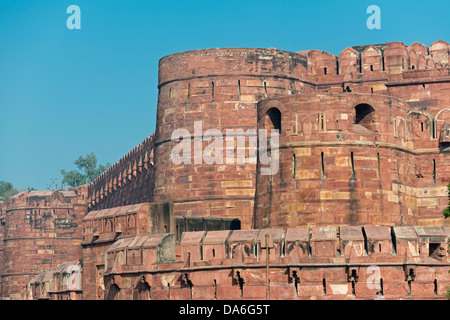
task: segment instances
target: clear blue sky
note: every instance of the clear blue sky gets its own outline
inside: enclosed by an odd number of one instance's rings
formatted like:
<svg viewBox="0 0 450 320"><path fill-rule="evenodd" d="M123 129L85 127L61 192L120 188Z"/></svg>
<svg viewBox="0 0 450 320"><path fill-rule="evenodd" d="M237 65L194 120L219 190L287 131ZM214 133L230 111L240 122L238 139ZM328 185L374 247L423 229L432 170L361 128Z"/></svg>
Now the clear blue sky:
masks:
<svg viewBox="0 0 450 320"><path fill-rule="evenodd" d="M32 187L45 190L52 178L61 178L60 169L74 169L73 161L81 155L94 152L101 163L115 162L154 131L156 122L158 60L167 54L194 49L221 47L271 47L291 51L318 49L337 54L348 46L402 41L408 45L416 41L429 45L439 39L450 42L450 0L411 1L381 0L324 1L240 0L133 1L103 0L0 0L0 180L12 182L16 188ZM381 8L381 30L370 30L366 27L367 7L374 4ZM67 7L73 4L81 8L81 30L70 30L66 27Z"/></svg>

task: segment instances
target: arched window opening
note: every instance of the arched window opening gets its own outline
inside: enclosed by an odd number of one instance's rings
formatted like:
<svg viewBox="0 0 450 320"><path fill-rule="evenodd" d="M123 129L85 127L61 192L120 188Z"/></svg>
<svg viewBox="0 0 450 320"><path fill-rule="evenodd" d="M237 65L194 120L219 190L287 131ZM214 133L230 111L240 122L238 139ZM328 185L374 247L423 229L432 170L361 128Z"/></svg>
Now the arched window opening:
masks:
<svg viewBox="0 0 450 320"><path fill-rule="evenodd" d="M273 107L274 108L270 108L267 112L267 117L266 128L270 130L272 129L279 130L280 133L281 131L281 113L277 108Z"/></svg>
<svg viewBox="0 0 450 320"><path fill-rule="evenodd" d="M373 107L367 104L360 104L355 107L355 124L361 125L362 126L369 130L374 131L375 129L375 111Z"/></svg>

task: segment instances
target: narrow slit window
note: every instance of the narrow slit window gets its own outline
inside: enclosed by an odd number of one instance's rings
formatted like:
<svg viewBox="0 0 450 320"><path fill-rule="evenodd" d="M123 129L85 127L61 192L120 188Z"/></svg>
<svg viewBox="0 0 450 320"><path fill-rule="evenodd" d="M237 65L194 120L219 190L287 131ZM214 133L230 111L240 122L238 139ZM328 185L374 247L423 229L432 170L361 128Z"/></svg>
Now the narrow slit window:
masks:
<svg viewBox="0 0 450 320"><path fill-rule="evenodd" d="M373 72L373 65L370 65L370 71Z"/></svg>
<svg viewBox="0 0 450 320"><path fill-rule="evenodd" d="M323 295L324 295L328 294L326 292L326 280L327 279L323 278L323 284L322 282L323 286Z"/></svg>
<svg viewBox="0 0 450 320"><path fill-rule="evenodd" d="M217 299L217 282L215 278L214 281L214 299Z"/></svg>
<svg viewBox="0 0 450 320"><path fill-rule="evenodd" d="M214 90L215 86L214 88L214 82L211 82L212 95L211 98L212 100L210 101L214 102Z"/></svg>
<svg viewBox="0 0 450 320"><path fill-rule="evenodd" d="M187 98L189 104L190 101L190 83L188 83L188 87Z"/></svg>
<svg viewBox="0 0 450 320"><path fill-rule="evenodd" d="M437 295L438 294L438 290L437 279L434 279L434 295Z"/></svg>
<svg viewBox="0 0 450 320"><path fill-rule="evenodd" d="M396 155L397 172L398 179L400 182L400 167L399 167L400 165L398 159L398 155Z"/></svg>
<svg viewBox="0 0 450 320"><path fill-rule="evenodd" d="M412 292L412 280L408 280L408 295L411 296Z"/></svg>
<svg viewBox="0 0 450 320"><path fill-rule="evenodd" d="M384 295L383 280L384 279L380 278L380 295Z"/></svg>
<svg viewBox="0 0 450 320"><path fill-rule="evenodd" d="M322 178L325 178L325 167L324 158L324 154L325 153L321 152L321 172Z"/></svg>
<svg viewBox="0 0 450 320"><path fill-rule="evenodd" d="M267 91L267 84L264 80L264 84L265 98L269 97L268 96Z"/></svg>
<svg viewBox="0 0 450 320"><path fill-rule="evenodd" d="M295 179L296 169L296 157L294 152L292 160L292 179Z"/></svg>
<svg viewBox="0 0 450 320"><path fill-rule="evenodd" d="M325 66L324 71L324 75L327 75L327 68Z"/></svg>
<svg viewBox="0 0 450 320"><path fill-rule="evenodd" d="M381 154L377 153L377 157L378 169L378 177L381 181L381 170L380 159L380 155Z"/></svg>
<svg viewBox="0 0 450 320"><path fill-rule="evenodd" d="M240 80L238 80L238 96L239 102L241 99L241 87Z"/></svg>
<svg viewBox="0 0 450 320"><path fill-rule="evenodd" d="M295 296L298 297L299 295L298 288L299 278L296 271L292 271L294 272L292 273L295 292Z"/></svg>
<svg viewBox="0 0 450 320"><path fill-rule="evenodd" d="M324 113L320 113L318 114L319 120L320 131L325 131L325 117Z"/></svg>
<svg viewBox="0 0 450 320"><path fill-rule="evenodd" d="M431 160L433 161L433 174L432 178L433 184L436 184L436 161L435 159Z"/></svg>
<svg viewBox="0 0 450 320"><path fill-rule="evenodd" d="M351 154L351 165L352 175L353 179L355 177L355 173L354 160L354 155L352 151Z"/></svg>

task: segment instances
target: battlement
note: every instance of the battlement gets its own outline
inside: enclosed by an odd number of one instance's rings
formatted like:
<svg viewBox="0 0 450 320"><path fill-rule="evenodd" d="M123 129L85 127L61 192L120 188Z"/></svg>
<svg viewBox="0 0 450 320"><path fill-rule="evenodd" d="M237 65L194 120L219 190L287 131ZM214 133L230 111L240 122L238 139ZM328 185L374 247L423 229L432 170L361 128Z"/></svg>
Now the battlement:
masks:
<svg viewBox="0 0 450 320"><path fill-rule="evenodd" d="M119 160L88 185L88 192L89 206L90 210L95 210L120 206L149 201L152 201L153 189L154 139L154 135L150 135L140 144L134 148Z"/></svg>
<svg viewBox="0 0 450 320"><path fill-rule="evenodd" d="M0 208L5 212L18 209L41 207L56 208L72 208L74 204L83 204L86 202L85 198L87 189L86 186L80 186L74 190L71 186L68 190L57 190L21 192L7 199Z"/></svg>
<svg viewBox="0 0 450 320"><path fill-rule="evenodd" d="M346 83L365 81L399 81L405 79L415 78L448 77L448 66L449 44L440 40L433 43L428 47L420 43L416 42L408 46L401 42L390 42L383 44L347 47L338 56L325 52L317 50L311 50L296 52L306 56L308 60L308 74L318 85L334 81L342 81ZM426 70L440 70L436 72L423 72Z"/></svg>

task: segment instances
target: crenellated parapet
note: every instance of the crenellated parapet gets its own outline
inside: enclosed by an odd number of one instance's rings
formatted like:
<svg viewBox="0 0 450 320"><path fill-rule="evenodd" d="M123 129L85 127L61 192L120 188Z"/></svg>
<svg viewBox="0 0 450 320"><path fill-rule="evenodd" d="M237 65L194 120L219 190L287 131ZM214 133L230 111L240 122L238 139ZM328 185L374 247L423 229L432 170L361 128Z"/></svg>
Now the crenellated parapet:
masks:
<svg viewBox="0 0 450 320"><path fill-rule="evenodd" d="M154 163L154 135L150 135L140 144L134 148L89 184L88 191L89 206L90 210L94 210L126 205L143 202L153 201L153 185Z"/></svg>
<svg viewBox="0 0 450 320"><path fill-rule="evenodd" d="M416 42L408 46L401 42L390 42L382 44L355 46L345 48L338 56L318 50L311 50L296 52L307 57L308 75L319 86L340 82L345 90L351 90L353 84L364 82L391 81L400 81L404 79L423 78L448 77L448 66L449 44L440 40L435 42L428 47L420 43Z"/></svg>

